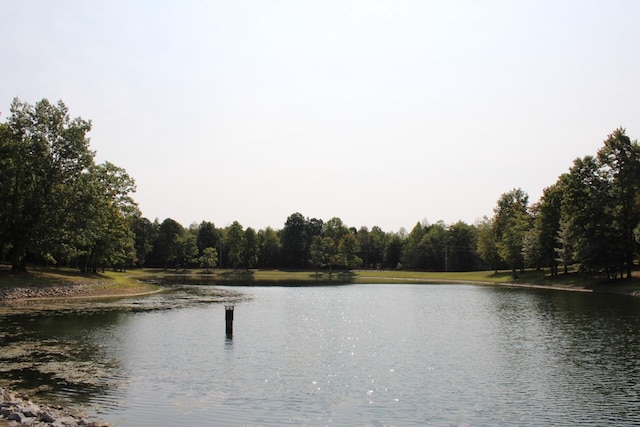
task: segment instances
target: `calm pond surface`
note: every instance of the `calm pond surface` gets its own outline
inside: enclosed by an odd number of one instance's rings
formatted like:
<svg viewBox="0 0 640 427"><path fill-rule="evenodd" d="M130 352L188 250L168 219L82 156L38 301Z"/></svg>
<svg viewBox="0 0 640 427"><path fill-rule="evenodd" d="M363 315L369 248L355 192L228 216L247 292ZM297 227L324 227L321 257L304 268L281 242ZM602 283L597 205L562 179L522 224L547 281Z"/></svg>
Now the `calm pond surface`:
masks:
<svg viewBox="0 0 640 427"><path fill-rule="evenodd" d="M16 388L27 388L40 397L67 405L82 405L102 420L121 426L173 425L267 426L308 425L406 426L415 425L453 426L514 425L640 425L640 299L625 296L464 285L353 285L330 287L252 287L232 288L252 297L236 302L233 338L226 337L224 303L191 304L187 302L174 309L136 310L107 306L90 312L78 307L59 313L0 314L0 338L3 342L0 374ZM175 292L153 296L158 302L177 300Z"/></svg>

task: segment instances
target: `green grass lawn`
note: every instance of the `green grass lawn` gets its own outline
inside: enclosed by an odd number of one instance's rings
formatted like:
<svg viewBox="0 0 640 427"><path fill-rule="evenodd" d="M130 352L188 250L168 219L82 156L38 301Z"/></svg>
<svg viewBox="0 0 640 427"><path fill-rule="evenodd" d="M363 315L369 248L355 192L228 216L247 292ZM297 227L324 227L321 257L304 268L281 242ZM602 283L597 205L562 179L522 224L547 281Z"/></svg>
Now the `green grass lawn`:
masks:
<svg viewBox="0 0 640 427"><path fill-rule="evenodd" d="M8 265L0 265L0 287L41 287L78 284L93 284L100 287L100 293L109 294L126 294L139 292L141 293L153 290L153 287L136 279L135 275L131 275L126 273L107 271L99 273L82 273L77 269L30 266L27 273L20 273L12 272Z"/></svg>
<svg viewBox="0 0 640 427"><path fill-rule="evenodd" d="M359 270L346 272L338 271L329 272L274 270L212 270L207 274L202 270L197 269L188 271L158 270L143 270L139 278L144 279L163 278L174 281L192 281L206 283L262 285L304 285L327 284L358 283L465 283L505 284L509 283L545 286L580 287L592 288L599 286L622 286L631 289L640 289L640 280L636 279L630 282L613 282L609 283L598 277L592 277L574 273L552 277L541 271L529 270L522 272L518 272L518 279L513 279L510 271L441 272L428 272L364 270Z"/></svg>
<svg viewBox="0 0 640 427"><path fill-rule="evenodd" d="M95 283L110 292L141 290L150 283L159 281L206 284L251 285L273 285L277 286L343 284L350 283L362 284L369 283L463 283L505 284L510 283L543 286L592 288L601 290L610 288L622 292L640 291L640 278L636 277L631 281L608 282L600 278L573 273L552 277L540 271L530 270L518 273L518 278L514 280L510 271L442 272L382 271L377 270L337 271L330 272L271 270L239 270L217 269L206 272L202 269L180 270L146 269L136 269L123 272L108 271L96 274L82 274L76 269L64 268L30 267L27 273L12 273L6 265L0 265L0 287L31 286L49 286L64 283Z"/></svg>

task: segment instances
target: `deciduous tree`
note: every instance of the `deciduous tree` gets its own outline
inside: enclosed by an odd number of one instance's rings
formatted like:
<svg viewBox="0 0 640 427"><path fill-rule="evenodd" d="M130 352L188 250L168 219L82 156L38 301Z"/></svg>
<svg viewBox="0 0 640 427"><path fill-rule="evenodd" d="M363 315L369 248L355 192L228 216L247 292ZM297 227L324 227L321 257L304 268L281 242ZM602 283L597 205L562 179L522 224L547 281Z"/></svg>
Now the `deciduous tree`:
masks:
<svg viewBox="0 0 640 427"><path fill-rule="evenodd" d="M146 264L149 255L153 249L153 244L157 237L157 227L148 219L138 215L132 219L131 230L134 235L134 245L136 257L134 261L134 266L140 267Z"/></svg>
<svg viewBox="0 0 640 427"><path fill-rule="evenodd" d="M288 217L282 230L281 236L282 248L282 260L285 267L302 268L306 266L309 258L309 247L307 243L306 221L303 215L299 213L294 213Z"/></svg>
<svg viewBox="0 0 640 427"><path fill-rule="evenodd" d="M316 271L325 268L331 268L336 261L335 257L337 249L334 241L329 237L323 237L318 235L313 238L310 251L311 257L311 263L316 267Z"/></svg>
<svg viewBox="0 0 640 427"><path fill-rule="evenodd" d="M528 212L528 194L519 188L517 188L501 195L494 210L495 214L493 226L496 238L496 247L499 255L511 268L513 277L516 278L516 268L524 269L524 263L522 251L525 234L530 229L530 216Z"/></svg>
<svg viewBox="0 0 640 427"><path fill-rule="evenodd" d="M200 265L201 267L205 268L205 272L209 273L211 268L212 269L217 266L218 257L218 253L215 247L207 247L202 250L202 254L199 259Z"/></svg>
<svg viewBox="0 0 640 427"><path fill-rule="evenodd" d="M621 276L626 273L626 278L631 279L634 258L638 246L634 237L634 230L640 222L640 207L637 200L640 195L640 147L636 141L631 141L624 128L618 128L604 140L604 146L598 151L597 156L603 177L608 183L611 204L608 208L614 221L610 225L613 229L617 244L620 248L620 256L617 261Z"/></svg>
<svg viewBox="0 0 640 427"><path fill-rule="evenodd" d="M500 256L498 252L498 240L494 224L494 219L484 216L477 226L478 233L477 244L477 250L479 255L489 267L497 273L500 263Z"/></svg>
<svg viewBox="0 0 640 427"><path fill-rule="evenodd" d="M258 238L257 234L253 228L249 227L244 231L243 242L243 248L242 255L243 263L246 269L254 268L257 264L258 260L259 247L258 242Z"/></svg>
<svg viewBox="0 0 640 427"><path fill-rule="evenodd" d="M343 235L338 244L338 251L337 256L339 264L340 264L348 270L356 268L361 265L362 259L358 256L359 250L357 240L354 234L348 233Z"/></svg>
<svg viewBox="0 0 640 427"><path fill-rule="evenodd" d="M278 234L270 227L258 231L258 236L259 250L258 261L260 266L266 268L275 268L279 266L280 255L282 246Z"/></svg>
<svg viewBox="0 0 640 427"><path fill-rule="evenodd" d="M580 271L587 272L597 272L602 269L611 275L611 269L616 267L614 260L619 258L620 247L614 236L611 226L614 220L610 207L612 203L607 181L603 179L597 159L593 155L575 159L573 167L563 178L566 185L562 205L562 220L566 221L576 260L579 262Z"/></svg>
<svg viewBox="0 0 640 427"><path fill-rule="evenodd" d="M238 221L234 221L227 229L225 243L228 253L228 259L231 266L235 269L241 268L243 264L244 238L245 237L243 227Z"/></svg>
<svg viewBox="0 0 640 427"><path fill-rule="evenodd" d="M199 225L197 229L197 245L201 254L205 248L218 248L220 241L220 233L215 227L214 223L207 221L202 221Z"/></svg>
<svg viewBox="0 0 640 427"><path fill-rule="evenodd" d="M180 238L184 232L184 227L174 220L170 218L166 218L159 226L157 239L154 245L154 253L165 269L171 266L177 267L178 252L180 243Z"/></svg>
<svg viewBox="0 0 640 427"><path fill-rule="evenodd" d="M45 247L64 225L65 215L60 209L62 198L68 196L68 190L93 163L94 153L89 150L89 141L86 135L91 130L91 123L80 118L71 119L67 108L62 101L55 105L44 99L32 106L15 98L11 104L10 115L0 131L0 205L2 221L0 221L0 237L9 249L13 270L26 270L26 253L42 254L48 251Z"/></svg>

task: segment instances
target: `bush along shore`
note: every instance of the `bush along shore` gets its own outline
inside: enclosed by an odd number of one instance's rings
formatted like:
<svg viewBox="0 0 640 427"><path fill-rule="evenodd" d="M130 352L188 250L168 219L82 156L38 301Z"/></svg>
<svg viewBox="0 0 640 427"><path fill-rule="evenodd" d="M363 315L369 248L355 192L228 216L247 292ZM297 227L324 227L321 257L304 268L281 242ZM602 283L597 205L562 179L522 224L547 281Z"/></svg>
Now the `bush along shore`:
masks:
<svg viewBox="0 0 640 427"><path fill-rule="evenodd" d="M0 426L11 426L15 425L36 427L41 426L64 427L108 427L108 424L88 419L56 406L48 406L38 404L30 400L24 395L9 390L5 388L0 388Z"/></svg>

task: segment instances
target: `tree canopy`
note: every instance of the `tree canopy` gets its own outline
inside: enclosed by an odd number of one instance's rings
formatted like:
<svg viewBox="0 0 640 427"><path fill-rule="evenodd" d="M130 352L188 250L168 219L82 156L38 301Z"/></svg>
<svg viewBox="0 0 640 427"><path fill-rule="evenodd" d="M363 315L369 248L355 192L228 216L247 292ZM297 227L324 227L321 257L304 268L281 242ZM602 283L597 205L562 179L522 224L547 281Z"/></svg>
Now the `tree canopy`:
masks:
<svg viewBox="0 0 640 427"><path fill-rule="evenodd" d="M131 195L136 189L134 179L123 169L111 163L96 164L87 135L91 128L91 121L71 117L64 102L53 104L44 99L32 105L14 98L8 116L0 126L0 257L16 270L25 270L27 262L74 266L85 272L107 267L118 268L148 266L170 268L244 268L343 269L366 268L450 271L509 268L514 276L525 267L548 268L551 274L559 274L559 265L566 273L571 265L585 273L603 273L610 279L630 277L636 264L640 239L640 146L627 136L624 128L613 130L596 154L576 159L567 171L545 190L538 202L530 204L528 194L520 188L509 190L498 198L493 214L471 225L460 221L454 224L419 222L409 231L386 232L379 227L349 227L338 216L325 221L295 212L286 219L281 229L246 229L236 221L221 229L206 220L186 228L171 218L152 221L143 217Z"/></svg>
<svg viewBox="0 0 640 427"><path fill-rule="evenodd" d="M78 118L71 118L64 103L53 104L44 99L33 105L14 99L11 105L9 118L0 127L0 179L3 184L0 188L0 239L3 254L7 254L14 270L25 270L28 257L35 259L79 263L85 269L96 269L103 264L124 264L134 245L129 220L138 213L136 204L128 195L135 190L135 184L125 171L109 163L97 166L94 162L94 153L90 150L87 135L91 128L91 122Z"/></svg>

